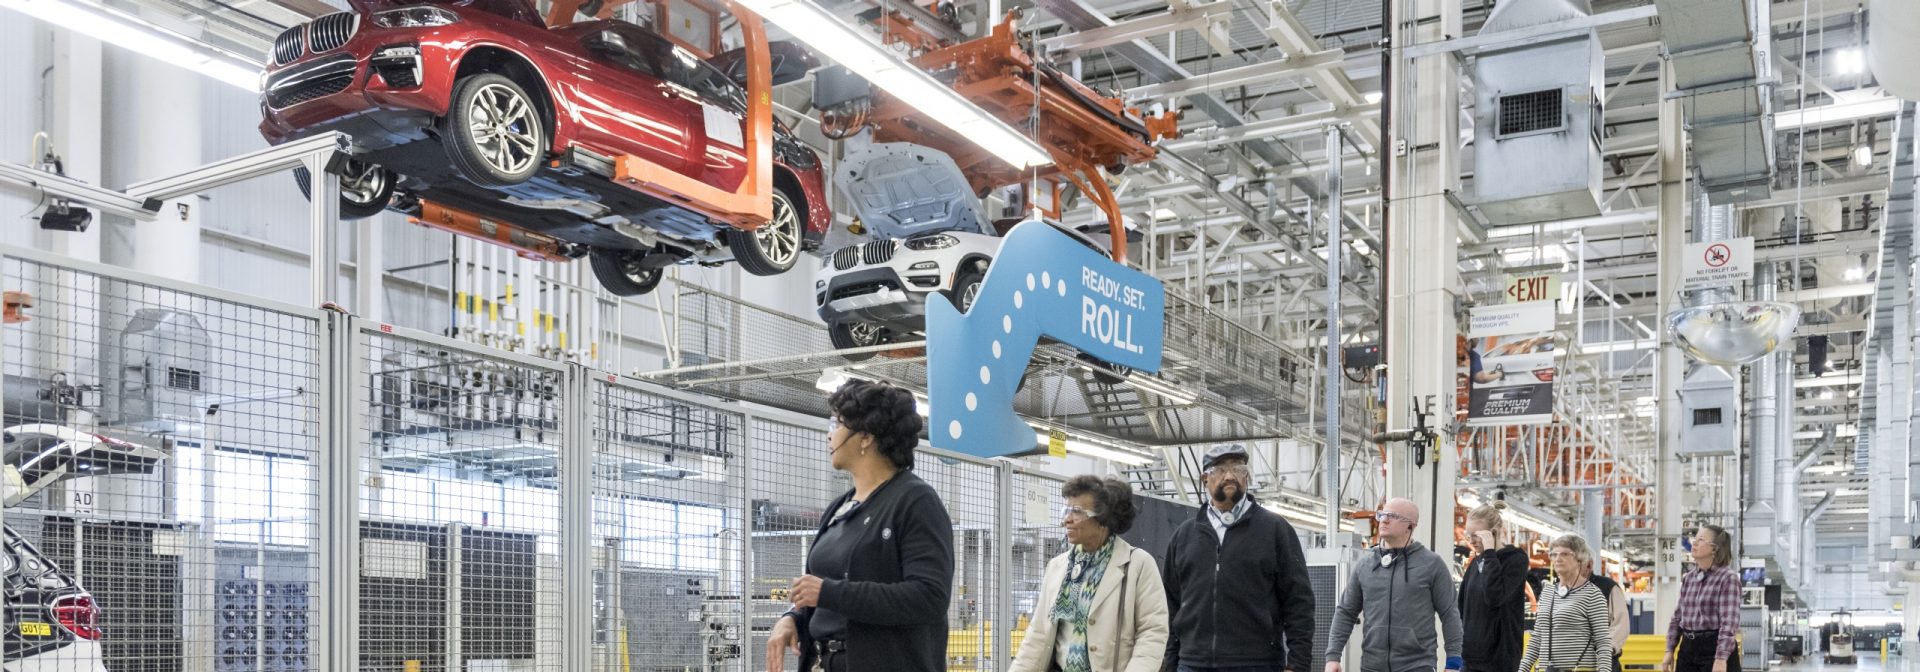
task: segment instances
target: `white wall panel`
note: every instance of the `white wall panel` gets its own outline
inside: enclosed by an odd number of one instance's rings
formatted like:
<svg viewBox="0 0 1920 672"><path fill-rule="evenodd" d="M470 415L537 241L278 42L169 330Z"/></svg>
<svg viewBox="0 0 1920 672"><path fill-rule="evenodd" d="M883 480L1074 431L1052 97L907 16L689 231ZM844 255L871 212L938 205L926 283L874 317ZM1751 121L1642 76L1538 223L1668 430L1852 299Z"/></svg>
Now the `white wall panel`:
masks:
<svg viewBox="0 0 1920 672"><path fill-rule="evenodd" d="M39 23L10 10L0 9L0 93L0 139L0 161L19 162L27 160L32 136L37 129L39 115L37 109L41 96L35 83L37 79L35 44L42 32ZM22 217L38 202L24 191L10 186L0 186L0 238L15 244L29 243L38 227L35 221Z"/></svg>

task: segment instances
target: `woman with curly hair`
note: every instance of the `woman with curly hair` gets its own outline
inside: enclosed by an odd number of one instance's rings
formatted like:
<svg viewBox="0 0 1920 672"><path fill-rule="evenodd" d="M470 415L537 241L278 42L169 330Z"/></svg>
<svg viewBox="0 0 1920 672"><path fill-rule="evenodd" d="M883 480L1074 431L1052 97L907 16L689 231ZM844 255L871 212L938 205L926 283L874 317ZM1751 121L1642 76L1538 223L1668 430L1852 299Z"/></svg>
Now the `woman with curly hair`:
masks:
<svg viewBox="0 0 1920 672"><path fill-rule="evenodd" d="M850 474L854 487L828 505L805 562L806 575L793 580L789 598L793 607L776 622L766 648L766 669L781 671L786 651L799 654L801 671L895 670L929 672L943 669L948 631L947 615L954 570L953 531L949 515L934 489L912 472L922 422L911 393L884 383L853 381L842 386L828 398L832 414L826 452L833 468Z"/></svg>
<svg viewBox="0 0 1920 672"><path fill-rule="evenodd" d="M1167 598L1157 564L1149 553L1135 548L1118 536L1129 530L1136 515L1130 485L1116 479L1084 475L1069 480L1061 490L1068 503L1061 512L1061 524L1072 548L1049 561L1039 592L1040 599L1013 664L1012 672L1159 672L1169 636Z"/></svg>

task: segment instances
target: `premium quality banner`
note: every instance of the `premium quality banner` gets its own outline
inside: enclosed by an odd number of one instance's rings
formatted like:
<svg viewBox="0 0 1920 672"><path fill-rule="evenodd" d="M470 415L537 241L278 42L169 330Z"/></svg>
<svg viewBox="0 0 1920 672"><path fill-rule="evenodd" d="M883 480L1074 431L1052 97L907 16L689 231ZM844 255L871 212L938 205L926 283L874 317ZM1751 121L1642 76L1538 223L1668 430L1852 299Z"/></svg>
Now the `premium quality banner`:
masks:
<svg viewBox="0 0 1920 672"><path fill-rule="evenodd" d="M1554 354L1554 301L1533 301L1520 303L1477 307L1472 312L1465 372L1469 388L1468 425L1545 424L1553 420L1553 384L1557 371Z"/></svg>

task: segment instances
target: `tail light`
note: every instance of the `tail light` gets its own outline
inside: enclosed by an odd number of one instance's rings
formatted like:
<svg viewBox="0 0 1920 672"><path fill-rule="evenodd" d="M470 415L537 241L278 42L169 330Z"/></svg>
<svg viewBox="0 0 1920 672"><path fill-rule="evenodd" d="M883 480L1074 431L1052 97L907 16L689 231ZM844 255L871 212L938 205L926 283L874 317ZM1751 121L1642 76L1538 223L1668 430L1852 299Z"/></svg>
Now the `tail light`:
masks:
<svg viewBox="0 0 1920 672"><path fill-rule="evenodd" d="M1557 369L1551 368L1540 368L1531 372L1534 377L1541 382L1548 383L1552 383Z"/></svg>
<svg viewBox="0 0 1920 672"><path fill-rule="evenodd" d="M55 619L67 630L79 638L87 640L99 640L103 634L98 624L99 608L90 596L82 595L75 595L56 599L51 606Z"/></svg>

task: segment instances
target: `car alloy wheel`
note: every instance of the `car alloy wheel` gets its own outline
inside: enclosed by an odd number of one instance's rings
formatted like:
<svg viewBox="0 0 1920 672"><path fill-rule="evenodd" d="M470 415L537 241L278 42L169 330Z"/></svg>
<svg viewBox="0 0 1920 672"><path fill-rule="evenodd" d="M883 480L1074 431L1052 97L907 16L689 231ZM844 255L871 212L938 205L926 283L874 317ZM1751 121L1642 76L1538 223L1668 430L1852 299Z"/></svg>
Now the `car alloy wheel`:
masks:
<svg viewBox="0 0 1920 672"><path fill-rule="evenodd" d="M728 226L724 233L726 244L742 268L753 275L766 277L782 274L794 266L800 254L802 239L802 221L801 212L787 191L777 188L773 191L770 219L762 225L751 230Z"/></svg>
<svg viewBox="0 0 1920 672"><path fill-rule="evenodd" d="M613 294L621 296L637 296L650 293L658 286L664 277L665 269L661 268L648 269L644 262L648 255L644 252L625 250L596 250L590 253L591 269L602 286Z"/></svg>
<svg viewBox="0 0 1920 672"><path fill-rule="evenodd" d="M374 165L354 160L348 160L338 179L342 197L353 203L372 207L378 202L378 208L384 208L391 195L388 172Z"/></svg>
<svg viewBox="0 0 1920 672"><path fill-rule="evenodd" d="M771 221L754 231L756 243L764 257L775 266L790 267L799 253L801 235L798 213L789 200L782 198L773 198Z"/></svg>
<svg viewBox="0 0 1920 672"><path fill-rule="evenodd" d="M963 313L967 313L970 309L978 297L982 282L973 282L966 286L961 295L958 308Z"/></svg>
<svg viewBox="0 0 1920 672"><path fill-rule="evenodd" d="M522 93L499 83L487 83L471 98L468 117L468 129L483 158L497 171L507 174L519 174L528 170L540 157L540 141L535 107Z"/></svg>
<svg viewBox="0 0 1920 672"><path fill-rule="evenodd" d="M872 346L879 343L882 335L881 328L877 324L864 322L858 322L848 325L848 332L854 342L860 347Z"/></svg>

